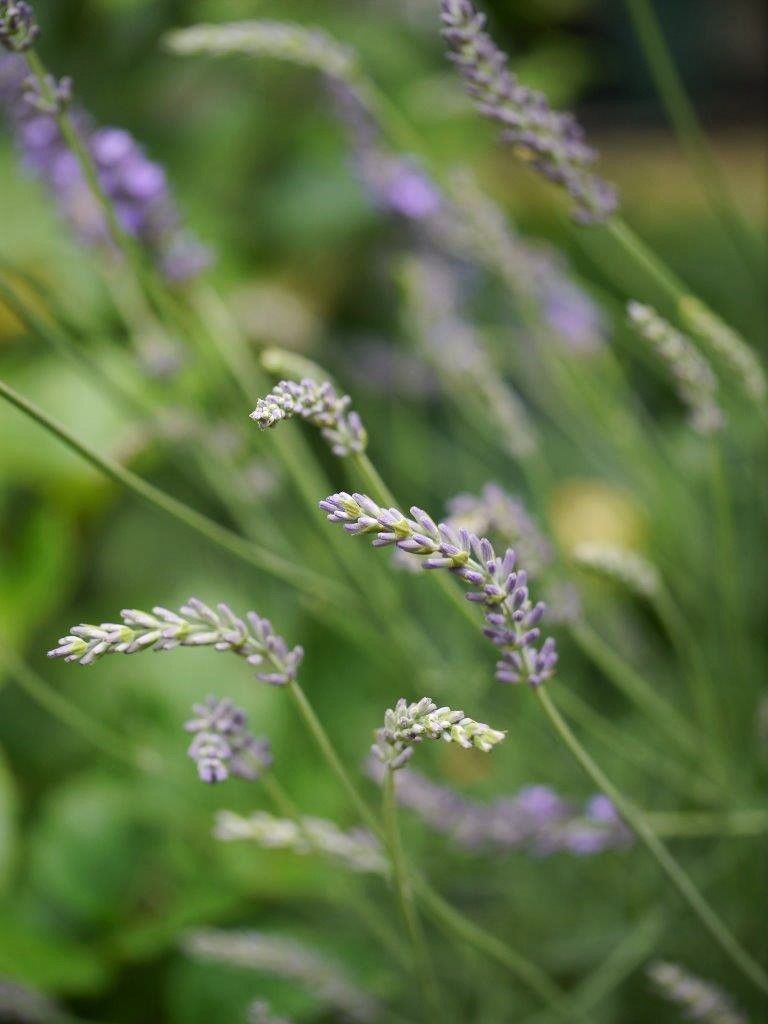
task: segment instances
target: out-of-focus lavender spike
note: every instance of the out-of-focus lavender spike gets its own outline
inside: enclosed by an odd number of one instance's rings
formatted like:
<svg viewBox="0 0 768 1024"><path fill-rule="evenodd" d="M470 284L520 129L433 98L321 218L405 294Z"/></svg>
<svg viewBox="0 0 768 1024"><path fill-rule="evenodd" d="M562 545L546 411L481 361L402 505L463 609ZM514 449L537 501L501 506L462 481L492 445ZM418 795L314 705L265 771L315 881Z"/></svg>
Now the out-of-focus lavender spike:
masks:
<svg viewBox="0 0 768 1024"><path fill-rule="evenodd" d="M408 765L397 773L395 784L398 803L417 814L431 829L446 836L460 848L480 853L506 854L517 850L540 857L561 853L585 856L628 847L633 841L632 834L620 819L610 801L602 795L592 796L581 809L542 784L526 786L513 795L499 797L486 804L461 795L451 788L434 782ZM366 773L381 784L386 768L378 758L371 757L366 764Z"/></svg>
<svg viewBox="0 0 768 1024"><path fill-rule="evenodd" d="M582 542L573 549L572 556L577 565L620 583L641 597L652 598L658 594L662 585L660 573L653 563L635 551L602 542Z"/></svg>
<svg viewBox="0 0 768 1024"><path fill-rule="evenodd" d="M697 1021L703 1024L748 1024L747 1017L738 1010L730 997L718 985L692 974L679 964L659 961L652 964L647 968L648 975L657 991L665 998L680 1008L686 1020Z"/></svg>
<svg viewBox="0 0 768 1024"><path fill-rule="evenodd" d="M597 303L575 279L565 256L544 242L524 238L516 232L499 206L481 186L472 172L465 168L457 168L445 176L446 198L440 210L426 225L428 235L438 247L463 259L478 261L502 280L518 303L534 310L541 319L544 330L537 334L537 338L552 339L573 355L588 355L599 351L605 343L607 327L605 316Z"/></svg>
<svg viewBox="0 0 768 1024"><path fill-rule="evenodd" d="M444 38L448 44L450 59L457 65L478 112L502 126L502 139L511 144L515 153L549 180L564 188L575 202L574 219L584 224L607 220L617 208L617 196L614 187L589 172L598 155L586 143L583 131L572 114L554 111L543 94L523 86L507 66L508 60L484 29L485 16L477 11L470 0L442 0L441 7Z"/></svg>
<svg viewBox="0 0 768 1024"><path fill-rule="evenodd" d="M288 1018L275 1016L271 1011L269 1004L261 1000L258 1000L250 1004L247 1011L246 1020L246 1024L293 1024Z"/></svg>
<svg viewBox="0 0 768 1024"><path fill-rule="evenodd" d="M267 396L259 400L251 416L262 430L273 427L282 420L298 416L318 427L335 455L342 457L365 451L367 443L367 433L358 414L350 409L351 399L348 395L339 396L329 381L319 382L308 378L300 381L286 380L279 382Z"/></svg>
<svg viewBox="0 0 768 1024"><path fill-rule="evenodd" d="M502 380L488 353L484 340L476 328L462 318L457 307L458 278L449 263L440 257L410 257L402 263L400 276L407 303L411 329L420 347L448 388L453 391L464 407L471 396L476 396L478 409L490 420L504 447L515 458L527 458L537 450L538 442L534 427L523 402L508 383Z"/></svg>
<svg viewBox="0 0 768 1024"><path fill-rule="evenodd" d="M515 551L509 549L501 556L497 556L489 540L468 533L455 531L445 524L437 524L422 510L415 508L410 511L419 519L410 519L397 509L382 509L367 494L339 492L318 503L330 522L341 525L348 533L371 535L373 546L395 546L422 559L422 568L429 570L447 570L470 586L478 588L466 594L468 600L484 606L486 615L484 634L499 650L496 679L505 683L526 682L535 687L553 676L557 661L555 641L548 637L539 647L539 625L543 612L542 604L534 605L529 595L525 570L516 567Z"/></svg>
<svg viewBox="0 0 768 1024"><path fill-rule="evenodd" d="M274 633L271 623L254 612L246 613L245 620L235 617L227 605L221 603L215 611L194 597L177 613L159 606L153 608L151 613L135 609L126 609L121 612L122 623L83 624L73 627L69 636L61 638L58 646L48 652L49 657L89 665L105 655L119 653L130 654L145 650L171 650L179 646L197 647L208 646L218 651L231 651L256 666L269 662L270 671L257 673L257 678L272 685L286 685L295 679L304 654L300 646L290 649L283 638Z"/></svg>
<svg viewBox="0 0 768 1024"><path fill-rule="evenodd" d="M318 1001L346 1016L349 1020L363 1024L379 1019L381 1010L378 1004L349 978L342 968L315 950L287 938L254 931L233 931L199 930L188 933L183 944L185 952L195 958L258 971L297 982L308 989Z"/></svg>
<svg viewBox="0 0 768 1024"><path fill-rule="evenodd" d="M510 494L497 484L490 482L483 487L479 495L462 493L449 500L447 506L449 523L458 528L462 527L479 536L486 535L512 546L530 573L536 575L553 560L553 547L519 498Z"/></svg>
<svg viewBox="0 0 768 1024"><path fill-rule="evenodd" d="M246 817L223 810L217 817L214 832L216 838L224 842L251 841L266 849L287 850L300 855L321 854L341 863L350 870L362 873L385 874L386 861L378 841L369 831L358 829L346 832L330 821L314 817L302 817L298 820L278 818L260 810Z"/></svg>
<svg viewBox="0 0 768 1024"><path fill-rule="evenodd" d="M414 157L393 153L382 141L379 126L369 109L360 90L343 81L332 80L331 92L338 117L347 129L354 167L361 182L377 206L384 210L414 221L422 221L431 217L440 209L442 202L440 191Z"/></svg>
<svg viewBox="0 0 768 1024"><path fill-rule="evenodd" d="M232 776L253 781L271 767L273 761L269 741L263 737L256 737L247 730L247 715L228 698L220 699L208 697L205 702L193 706L194 717L185 724L186 731L193 734L193 739L187 753L196 763L200 779L207 783L221 782Z"/></svg>
<svg viewBox="0 0 768 1024"><path fill-rule="evenodd" d="M442 740L455 743L466 749L474 748L487 753L505 738L506 734L465 716L463 711L437 706L429 697L410 704L402 697L393 708L386 710L383 727L376 731L376 741L372 748L372 754L392 771L401 768L412 756L414 746L426 739Z"/></svg>
<svg viewBox="0 0 768 1024"><path fill-rule="evenodd" d="M91 157L100 186L113 206L120 226L143 247L167 279L174 282L186 281L202 272L211 263L211 253L183 228L163 168L148 158L142 148L127 131L117 128L98 128L80 108L74 107L69 114L74 128ZM21 56L3 55L0 59L0 105L12 129L24 166L49 188L63 218L83 241L91 245L111 247L112 243L101 207L89 188L76 158L69 148L58 127L56 115L71 98L71 83L65 79L58 83L49 82L52 99L42 94Z"/></svg>
<svg viewBox="0 0 768 1024"><path fill-rule="evenodd" d="M718 380L709 363L689 338L678 331L651 307L632 300L626 308L630 323L640 336L652 345L666 364L675 382L679 398L688 409L690 424L696 432L706 436L717 432L723 428L725 419L717 400Z"/></svg>

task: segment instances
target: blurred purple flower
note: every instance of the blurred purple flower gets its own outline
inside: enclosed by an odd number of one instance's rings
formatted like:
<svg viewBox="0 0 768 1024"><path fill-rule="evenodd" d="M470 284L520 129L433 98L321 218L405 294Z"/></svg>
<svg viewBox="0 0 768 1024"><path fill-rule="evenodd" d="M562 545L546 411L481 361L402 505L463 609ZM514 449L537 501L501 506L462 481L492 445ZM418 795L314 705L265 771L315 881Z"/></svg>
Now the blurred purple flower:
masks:
<svg viewBox="0 0 768 1024"><path fill-rule="evenodd" d="M447 836L459 847L477 852L506 853L518 850L541 857L564 852L579 856L588 856L632 845L632 835L619 817L611 801L601 794L591 797L582 810L546 785L523 786L515 795L499 797L487 804L465 797L449 787L435 783L413 768L405 767L396 772L395 782L398 804L415 812L433 830ZM387 769L372 756L366 764L367 774L380 784Z"/></svg>
<svg viewBox="0 0 768 1024"><path fill-rule="evenodd" d="M166 278L174 282L185 281L201 273L211 262L211 253L183 228L163 168L149 159L131 134L120 128L97 128L82 110L75 108L70 115L75 129L90 153L102 189L113 205L121 227L145 248ZM53 111L40 109L40 103L25 85L29 72L22 57L0 55L0 104L14 133L24 166L45 183L55 198L60 213L81 239L92 245L109 245L110 237L101 208L86 183L77 159L68 147L60 131Z"/></svg>

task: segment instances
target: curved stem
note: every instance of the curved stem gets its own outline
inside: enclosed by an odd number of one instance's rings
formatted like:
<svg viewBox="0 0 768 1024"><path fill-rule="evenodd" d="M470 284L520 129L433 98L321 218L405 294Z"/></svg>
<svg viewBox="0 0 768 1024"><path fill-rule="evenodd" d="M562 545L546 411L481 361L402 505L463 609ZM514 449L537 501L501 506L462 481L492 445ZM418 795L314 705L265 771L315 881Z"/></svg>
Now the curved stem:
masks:
<svg viewBox="0 0 768 1024"><path fill-rule="evenodd" d="M385 834L392 865L392 878L401 912L414 951L413 973L416 986L424 985L423 997L426 1021L440 1021L445 1019L440 992L425 940L414 898L412 886L404 855L398 822L393 770L387 767L383 787L383 814Z"/></svg>
<svg viewBox="0 0 768 1024"><path fill-rule="evenodd" d="M143 479L78 439L66 428L18 393L6 383L0 380L0 396L6 400L79 455L105 476L134 493L145 501L186 525L241 560L287 582L301 591L321 600L331 599L342 602L347 601L347 591L336 581L322 576L307 568L297 565L278 555L246 540Z"/></svg>
<svg viewBox="0 0 768 1024"><path fill-rule="evenodd" d="M611 800L627 823L631 827L704 927L731 960L754 985L764 993L768 993L768 974L743 947L715 912L686 873L658 837L640 810L616 788L583 747L555 706L545 687L541 686L534 691L552 727L588 776Z"/></svg>
<svg viewBox="0 0 768 1024"><path fill-rule="evenodd" d="M756 256L755 241L733 203L695 110L676 67L651 0L624 0L658 93L685 152L715 213L743 261L758 278L762 287L764 270Z"/></svg>
<svg viewBox="0 0 768 1024"><path fill-rule="evenodd" d="M490 934L459 912L417 876L414 880L414 887L419 897L437 922L475 948L510 971L544 1002L558 1012L561 1020L573 1022L574 1018L567 1005L562 991L542 970L503 941Z"/></svg>

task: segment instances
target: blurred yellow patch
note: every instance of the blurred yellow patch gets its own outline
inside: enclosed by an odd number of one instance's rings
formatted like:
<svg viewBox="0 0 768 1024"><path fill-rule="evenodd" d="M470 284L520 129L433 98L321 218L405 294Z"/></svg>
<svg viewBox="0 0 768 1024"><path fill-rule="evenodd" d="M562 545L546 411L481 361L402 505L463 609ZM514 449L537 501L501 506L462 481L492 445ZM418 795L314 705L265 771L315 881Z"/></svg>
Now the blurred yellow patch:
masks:
<svg viewBox="0 0 768 1024"><path fill-rule="evenodd" d="M19 298L37 314L45 314L45 304L35 289L18 275L8 274L7 281L10 287L18 294ZM8 307L0 295L0 343L14 340L26 334L26 329L19 319Z"/></svg>
<svg viewBox="0 0 768 1024"><path fill-rule="evenodd" d="M597 541L631 549L641 549L645 532L644 516L640 508L626 492L617 487L599 480L584 479L567 481L556 491L551 504L551 515L552 527L559 542L567 553L571 553L578 544Z"/></svg>

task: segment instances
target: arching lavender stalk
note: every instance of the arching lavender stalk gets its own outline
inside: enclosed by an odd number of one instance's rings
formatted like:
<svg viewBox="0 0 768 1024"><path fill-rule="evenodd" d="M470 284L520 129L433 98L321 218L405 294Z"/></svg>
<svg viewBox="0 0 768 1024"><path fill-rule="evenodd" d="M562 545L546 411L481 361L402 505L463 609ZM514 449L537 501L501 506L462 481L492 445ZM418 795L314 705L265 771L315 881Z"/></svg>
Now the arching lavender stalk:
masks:
<svg viewBox="0 0 768 1024"><path fill-rule="evenodd" d="M504 141L511 143L516 154L550 180L564 188L575 201L574 218L583 224L607 220L618 206L614 187L591 173L589 169L598 156L586 143L583 131L572 114L554 111L543 94L523 86L507 66L507 58L484 29L485 16L476 10L469 0L441 0L443 35L449 46L451 60L456 64L480 113L500 124Z"/></svg>
<svg viewBox="0 0 768 1024"><path fill-rule="evenodd" d="M691 425L696 432L705 435L713 434L724 426L724 416L717 402L718 381L708 362L689 338L674 328L650 306L632 301L627 306L628 319L637 332L654 347L669 369L674 379L680 399L689 411Z"/></svg>
<svg viewBox="0 0 768 1024"><path fill-rule="evenodd" d="M647 973L659 993L680 1008L686 1020L697 1021L703 1024L747 1024L747 1018L737 1010L730 997L713 983L691 974L680 965L668 962L656 962L649 966Z"/></svg>
<svg viewBox="0 0 768 1024"><path fill-rule="evenodd" d="M339 396L328 380L321 383L308 378L301 381L283 380L275 386L268 396L259 400L251 416L261 429L271 428L281 421L297 416L321 429L322 436L329 443L334 454L341 457L365 451L367 443L367 433L358 414L350 409L351 399L349 395Z"/></svg>
<svg viewBox="0 0 768 1024"><path fill-rule="evenodd" d="M426 512L415 506L411 508L412 520L395 508L381 508L366 494L341 492L319 502L330 522L340 524L352 535L373 534L373 547L394 546L423 558L422 568L446 570L477 589L467 594L468 600L482 605L485 610L485 635L500 649L501 655L496 672L497 680L504 683L526 682L536 687L553 676L557 660L555 641L549 637L537 648L540 632L539 626L545 611L544 602L533 604L529 595L526 570L516 568L516 553L510 548L501 556L497 556L490 542L463 529L456 531L443 523L438 525Z"/></svg>
<svg viewBox="0 0 768 1024"><path fill-rule="evenodd" d="M402 767L412 756L415 745L429 739L455 743L466 749L473 748L487 752L504 739L506 734L465 716L463 711L438 706L429 698L425 698L410 704L402 697L394 708L386 710L383 728L376 730L376 742L372 748L372 754L383 764L392 770Z"/></svg>
<svg viewBox="0 0 768 1024"><path fill-rule="evenodd" d="M196 276L210 264L210 252L183 228L163 168L148 158L141 147L127 131L117 128L98 128L82 109L74 107L68 112L74 129L93 163L100 187L113 206L119 225L143 247L168 280L181 282ZM55 199L59 212L79 238L91 245L111 247L113 243L101 206L89 188L77 158L68 146L55 119L71 101L71 82L67 79L56 82L48 76L44 92L38 80L29 76L29 69L23 56L0 56L0 105L12 129L24 166L47 186Z"/></svg>
<svg viewBox="0 0 768 1024"><path fill-rule="evenodd" d="M194 647L211 646L220 651L230 651L246 659L249 664L256 666L269 663L270 671L257 673L257 679L273 685L286 685L295 679L303 657L303 649L299 646L289 649L284 639L274 633L271 623L251 610L241 619L226 604L220 603L215 611L196 598L192 598L177 612L158 606L150 613L133 609L121 611L122 623L82 624L71 629L71 634L61 639L57 647L48 652L49 657L89 665L105 655L118 653L131 654L150 649L162 651L182 646Z"/></svg>
<svg viewBox="0 0 768 1024"><path fill-rule="evenodd" d="M251 734L247 726L247 714L228 698L220 699L210 696L204 702L193 706L194 718L186 722L185 729L194 736L188 751L189 757L195 761L200 779L207 783L219 783L232 776L251 781L256 779L272 765L273 760L268 739Z"/></svg>

